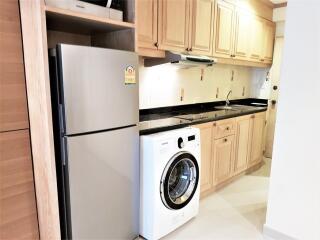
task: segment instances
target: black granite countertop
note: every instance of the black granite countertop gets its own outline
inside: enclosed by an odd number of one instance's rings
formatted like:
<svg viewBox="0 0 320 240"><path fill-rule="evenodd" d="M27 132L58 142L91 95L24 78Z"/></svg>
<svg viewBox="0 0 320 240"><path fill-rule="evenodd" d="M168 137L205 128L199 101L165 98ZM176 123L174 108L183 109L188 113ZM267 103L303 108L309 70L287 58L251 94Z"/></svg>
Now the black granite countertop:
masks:
<svg viewBox="0 0 320 240"><path fill-rule="evenodd" d="M226 102L216 102L196 104L151 109L140 110L140 124L139 122L140 135L150 134L163 131L171 130L184 127L202 123L220 120L230 118L266 111L267 109L267 100L261 99L244 99L240 100L235 100L231 101L231 105L237 105L233 110L219 110L215 107L223 106Z"/></svg>

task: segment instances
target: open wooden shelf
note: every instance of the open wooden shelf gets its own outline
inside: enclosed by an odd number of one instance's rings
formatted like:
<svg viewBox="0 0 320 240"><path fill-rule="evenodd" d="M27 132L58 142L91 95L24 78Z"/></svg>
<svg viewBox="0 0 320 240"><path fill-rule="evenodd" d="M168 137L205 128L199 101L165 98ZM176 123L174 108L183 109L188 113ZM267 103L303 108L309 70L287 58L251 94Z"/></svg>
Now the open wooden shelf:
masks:
<svg viewBox="0 0 320 240"><path fill-rule="evenodd" d="M46 6L45 8L46 12L47 22L47 28L51 30L83 34L87 34L107 32L123 30L128 29L135 29L135 23L124 22L106 18L96 16L92 15L54 7Z"/></svg>

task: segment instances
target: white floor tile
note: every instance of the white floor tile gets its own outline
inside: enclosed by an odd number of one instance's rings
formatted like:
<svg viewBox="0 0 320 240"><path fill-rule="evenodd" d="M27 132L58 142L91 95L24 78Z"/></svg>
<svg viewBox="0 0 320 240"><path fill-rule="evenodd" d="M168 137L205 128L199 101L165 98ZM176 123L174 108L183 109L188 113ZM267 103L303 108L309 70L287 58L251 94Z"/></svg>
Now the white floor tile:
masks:
<svg viewBox="0 0 320 240"><path fill-rule="evenodd" d="M268 187L270 168L270 160L266 159L266 164L259 170L249 175L244 176L217 192L201 201L199 215L181 227L165 237L161 240L259 240L263 240L262 232L262 228L265 221Z"/></svg>

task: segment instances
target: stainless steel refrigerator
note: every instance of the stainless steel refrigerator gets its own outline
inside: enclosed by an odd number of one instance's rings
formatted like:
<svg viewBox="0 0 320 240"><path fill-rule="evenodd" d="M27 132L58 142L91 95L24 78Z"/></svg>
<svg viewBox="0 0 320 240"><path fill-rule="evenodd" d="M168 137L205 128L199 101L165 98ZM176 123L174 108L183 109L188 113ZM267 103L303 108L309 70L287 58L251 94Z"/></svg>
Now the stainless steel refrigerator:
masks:
<svg viewBox="0 0 320 240"><path fill-rule="evenodd" d="M137 126L139 113L138 102L138 58L135 53L123 51L99 48L60 44L56 48L50 50L50 76L52 104L58 189L61 229L62 239L134 239L139 232L139 135Z"/></svg>

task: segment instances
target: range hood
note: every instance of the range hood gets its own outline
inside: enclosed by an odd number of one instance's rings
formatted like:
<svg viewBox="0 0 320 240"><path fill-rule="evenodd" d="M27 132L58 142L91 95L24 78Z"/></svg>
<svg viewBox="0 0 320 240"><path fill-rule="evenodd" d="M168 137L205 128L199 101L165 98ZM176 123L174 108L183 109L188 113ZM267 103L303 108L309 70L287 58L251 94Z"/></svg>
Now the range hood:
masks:
<svg viewBox="0 0 320 240"><path fill-rule="evenodd" d="M217 62L217 60L216 59L205 56L201 56L189 55L177 53L166 51L165 56L165 58L148 58L144 60L144 66L146 67L150 67L158 65L170 63L178 66L185 67L207 66L211 66Z"/></svg>

